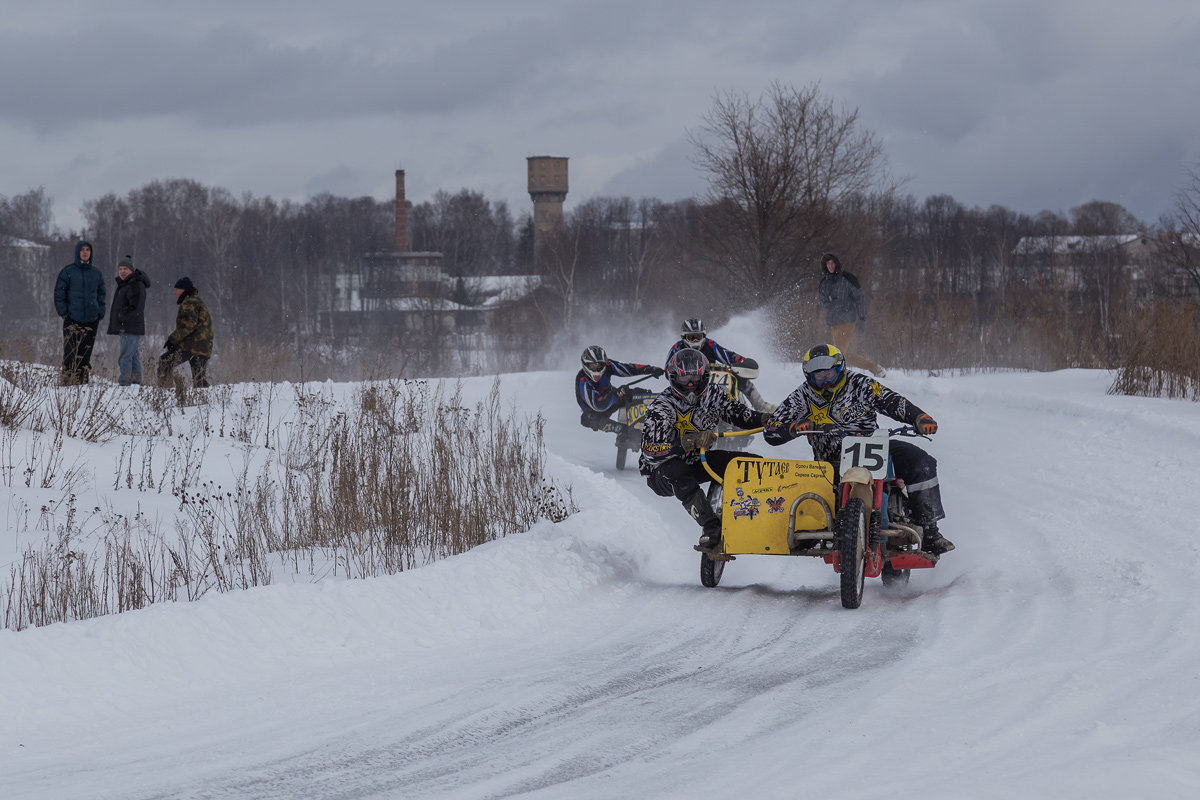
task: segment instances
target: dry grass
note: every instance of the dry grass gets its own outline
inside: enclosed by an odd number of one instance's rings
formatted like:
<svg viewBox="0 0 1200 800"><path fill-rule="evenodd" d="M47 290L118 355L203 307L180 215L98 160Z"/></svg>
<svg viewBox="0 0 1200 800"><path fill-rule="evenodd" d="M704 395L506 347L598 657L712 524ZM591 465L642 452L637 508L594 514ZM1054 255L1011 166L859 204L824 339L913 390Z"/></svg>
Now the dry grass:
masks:
<svg viewBox="0 0 1200 800"><path fill-rule="evenodd" d="M1119 360L1115 379L1108 392L1115 394L1178 398L1200 400L1200 304L1174 301L1151 304L1129 322L1126 333L1127 346Z"/></svg>
<svg viewBox="0 0 1200 800"><path fill-rule="evenodd" d="M0 608L6 628L18 629L130 610L163 600L181 600L272 583L278 571L365 577L399 572L529 528L540 519L560 521L576 511L569 491L545 476L544 420L502 408L498 380L485 400L467 407L459 390L440 383L388 381L362 387L346 408L319 394L284 385L256 385L235 396L228 386L187 395L187 407L172 390L142 387L138 402L116 415L92 388L41 386L36 398L51 409L45 431L19 431L7 425L0 440L0 474L5 484L56 490L61 498L34 515L30 508L18 513L18 538L42 539L10 566L7 585L0 585ZM103 442L110 435L123 437L111 488L172 494L180 505L173 525L98 508L79 510L75 491L86 476L79 466L65 463L64 440L84 434ZM206 454L217 439L236 443L246 457L230 488L201 480ZM296 392L296 413L286 421L275 418L278 395L287 388Z"/></svg>
<svg viewBox="0 0 1200 800"><path fill-rule="evenodd" d="M960 295L894 292L885 298L871 298L866 333L856 334L851 346L863 355L887 367L927 371L1018 369L1042 371L1069 368L1115 368L1126 351L1127 331L1136 326L1141 313L1131 304L1120 303L1102 320L1096 311L1078 298L1047 287L1036 287L1009 296ZM799 295L781 301L776 310L776 348L787 357L798 358L809 346L828 341L829 331L812 295Z"/></svg>

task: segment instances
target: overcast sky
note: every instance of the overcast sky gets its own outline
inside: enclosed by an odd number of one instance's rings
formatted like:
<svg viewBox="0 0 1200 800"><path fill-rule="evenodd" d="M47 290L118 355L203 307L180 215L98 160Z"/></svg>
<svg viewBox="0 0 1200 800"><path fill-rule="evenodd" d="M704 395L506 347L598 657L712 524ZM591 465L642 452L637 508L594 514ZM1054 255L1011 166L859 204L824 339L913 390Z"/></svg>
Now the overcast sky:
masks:
<svg viewBox="0 0 1200 800"><path fill-rule="evenodd" d="M190 178L234 191L299 200L323 191L346 196L391 197L395 168L405 168L409 200L427 201L436 190L469 188L526 212L526 156L545 154L570 157L569 205L597 194L680 199L705 189L685 140L721 90L761 94L774 79L799 86L818 81L825 95L858 108L864 125L882 137L893 172L918 199L944 192L969 205L1001 204L1018 211L1066 210L1095 198L1119 203L1149 223L1168 210L1188 168L1200 161L1200 7L1198 0L885 0L835 3L804 0L509 0L207 1L201 4L154 1L0 0L0 194L13 195L42 185L55 200L55 223L78 228L82 201L168 177Z"/></svg>

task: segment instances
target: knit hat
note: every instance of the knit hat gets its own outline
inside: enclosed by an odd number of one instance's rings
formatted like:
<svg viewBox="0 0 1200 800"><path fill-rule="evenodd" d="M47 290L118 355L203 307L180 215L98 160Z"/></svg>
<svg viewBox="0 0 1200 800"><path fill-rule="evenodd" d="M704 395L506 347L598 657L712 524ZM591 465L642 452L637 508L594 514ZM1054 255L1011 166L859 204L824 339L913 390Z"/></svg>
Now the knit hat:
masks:
<svg viewBox="0 0 1200 800"><path fill-rule="evenodd" d="M133 264L131 255L126 255L121 259L119 261L117 267L119 268L123 266L128 268L133 269Z"/></svg>
<svg viewBox="0 0 1200 800"><path fill-rule="evenodd" d="M180 289L187 290L195 287L194 285L189 277L184 276L177 281L174 285L174 289Z"/></svg>

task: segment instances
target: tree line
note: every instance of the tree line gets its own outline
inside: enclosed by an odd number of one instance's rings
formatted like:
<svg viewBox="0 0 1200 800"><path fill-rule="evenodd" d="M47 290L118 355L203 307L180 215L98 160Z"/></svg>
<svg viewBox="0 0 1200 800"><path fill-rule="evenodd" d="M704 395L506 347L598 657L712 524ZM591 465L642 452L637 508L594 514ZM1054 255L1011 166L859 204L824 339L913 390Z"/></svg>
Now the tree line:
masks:
<svg viewBox="0 0 1200 800"><path fill-rule="evenodd" d="M741 310L767 306L775 321L767 335L786 354L825 336L814 302L821 253L832 250L862 279L873 309L869 345L884 362L898 366L1015 366L1041 368L1110 365L1133 335L1129 322L1161 300L1194 301L1200 294L1200 177L1179 193L1174 214L1148 225L1114 202L1095 200L1063 212L1022 213L1000 206L968 207L947 194L917 199L891 177L881 140L859 122L858 111L823 95L815 85L799 87L778 83L759 96L719 94L698 128L688 132L697 166L709 177L707 195L668 203L653 198L591 197L571 207L535 265L531 216L468 189L441 192L407 210L411 249L442 252L449 276L543 273L548 290L537 300L537 342L548 336L627 326L628 321L701 315L715 322ZM95 263L108 272L124 254L165 287L185 273L201 288L219 326L218 339L287 344L301 354L328 342L321 315L336 305L339 275L360 270L363 254L394 248L394 201L321 195L301 203L232 193L183 178L152 182L122 195L106 194L84 204L85 232L60 232L51 225L50 200L40 188L0 201L0 233L50 246L40 274L5 275L4 317L45 333L55 322L47 297L57 269L71 260L75 239L85 235L96 247ZM1147 243L1135 276L1110 248L1071 255L1076 280L1064 281L1054 252L1017 254L1021 237L1113 236L1138 233ZM175 309L164 303L148 308L148 323L165 329ZM11 258L0 269L12 274Z"/></svg>

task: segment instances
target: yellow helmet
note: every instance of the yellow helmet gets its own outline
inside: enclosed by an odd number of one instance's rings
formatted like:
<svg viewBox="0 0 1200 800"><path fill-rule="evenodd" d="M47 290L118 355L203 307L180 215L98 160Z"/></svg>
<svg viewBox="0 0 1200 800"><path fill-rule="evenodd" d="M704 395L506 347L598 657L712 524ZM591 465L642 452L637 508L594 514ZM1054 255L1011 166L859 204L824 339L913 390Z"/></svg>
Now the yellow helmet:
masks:
<svg viewBox="0 0 1200 800"><path fill-rule="evenodd" d="M845 356L838 348L831 344L820 344L809 349L801 359L807 384L819 393L828 394L836 392L844 382L846 375Z"/></svg>

